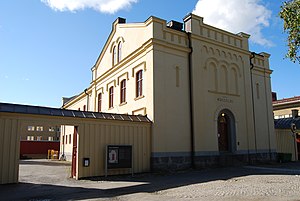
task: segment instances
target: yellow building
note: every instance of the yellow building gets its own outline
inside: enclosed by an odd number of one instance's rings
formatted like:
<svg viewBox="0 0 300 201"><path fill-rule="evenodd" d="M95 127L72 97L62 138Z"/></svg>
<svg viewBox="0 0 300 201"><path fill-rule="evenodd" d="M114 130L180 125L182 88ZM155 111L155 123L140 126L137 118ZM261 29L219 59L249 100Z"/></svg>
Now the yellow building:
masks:
<svg viewBox="0 0 300 201"><path fill-rule="evenodd" d="M277 142L277 152L281 154L291 154L291 161L295 161L299 160L300 152L300 133L299 135L300 123L299 113L300 107L300 96L290 97L291 98L276 99L276 92L273 101L273 111L275 122L275 130ZM295 127L294 133L291 128L293 123Z"/></svg>
<svg viewBox="0 0 300 201"><path fill-rule="evenodd" d="M294 97L281 99L277 100L278 99L273 100L273 107L274 119L288 118L293 116L292 111L293 110L300 110L300 96L296 96Z"/></svg>
<svg viewBox="0 0 300 201"><path fill-rule="evenodd" d="M169 168L177 169L195 166L197 167L251 162L255 160L274 160L276 155L276 141L275 143L270 79L269 54L265 53L256 54L249 51L248 40L250 36L244 33L233 34L205 24L202 17L190 14L184 18L184 23L173 21L168 23L164 20L151 16L143 23L126 23L126 19L118 18L113 24L112 30L95 64L92 68L92 80L89 86L80 94L69 99L64 99L63 108L79 110L138 115L146 115L153 122L151 132L151 164L153 170Z"/></svg>

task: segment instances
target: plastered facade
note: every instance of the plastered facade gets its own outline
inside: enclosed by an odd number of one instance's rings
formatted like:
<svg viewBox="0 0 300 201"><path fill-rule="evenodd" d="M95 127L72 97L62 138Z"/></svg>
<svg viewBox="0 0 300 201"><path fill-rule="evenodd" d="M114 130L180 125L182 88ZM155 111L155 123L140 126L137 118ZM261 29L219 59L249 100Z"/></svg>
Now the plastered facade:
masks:
<svg viewBox="0 0 300 201"><path fill-rule="evenodd" d="M276 151L272 110L270 76L272 72L269 67L269 53L252 54L249 50L248 41L250 36L244 33L234 34L208 25L203 22L203 18L190 14L184 18L184 30L175 29L172 25L167 25L166 21L152 16L142 23L126 23L124 19L117 19L113 24L112 30L95 64L92 68L92 82L84 92L64 104L63 108L72 109L83 108L82 104L88 105L88 111L98 111L98 94L102 93L101 104L101 112L147 115L152 122L151 156L153 169L171 167L178 168L190 166L193 162L200 167L207 163L217 164L220 157L229 157L241 156L242 160L251 160L259 154L263 160L272 160ZM220 151L218 124L221 114L227 116L229 122L227 128L229 150L225 153ZM136 97L137 84L136 79L137 73L140 69L143 74L142 96ZM126 79L126 103L120 103L120 82ZM114 100L113 107L109 107L109 88L114 86ZM114 54L119 60L114 63ZM121 51L121 55L119 59L119 51Z"/></svg>

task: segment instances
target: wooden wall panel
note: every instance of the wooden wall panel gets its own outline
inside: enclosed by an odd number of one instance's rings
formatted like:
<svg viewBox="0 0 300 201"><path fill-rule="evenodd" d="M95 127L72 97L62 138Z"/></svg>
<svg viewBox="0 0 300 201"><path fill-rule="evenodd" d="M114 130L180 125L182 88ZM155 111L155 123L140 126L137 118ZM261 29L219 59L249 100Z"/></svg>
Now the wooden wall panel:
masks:
<svg viewBox="0 0 300 201"><path fill-rule="evenodd" d="M132 145L133 147L134 173L146 172L150 171L150 157L151 153L150 146L150 128L151 124L147 123L118 122L113 122L105 121L106 122L94 123L93 124L87 123L81 126L85 128L79 128L79 147L78 154L79 152L78 165L79 171L78 178L97 176L101 176L105 175L105 153L107 145ZM109 175L122 174L129 174L131 170L123 169L117 169L115 170L109 170ZM82 162L83 158L90 158L90 166L84 168Z"/></svg>
<svg viewBox="0 0 300 201"><path fill-rule="evenodd" d="M0 164L1 162L0 169L0 184L11 183L16 183L18 182L19 160L19 144L18 125L18 121L17 119L7 118L3 116L0 116Z"/></svg>

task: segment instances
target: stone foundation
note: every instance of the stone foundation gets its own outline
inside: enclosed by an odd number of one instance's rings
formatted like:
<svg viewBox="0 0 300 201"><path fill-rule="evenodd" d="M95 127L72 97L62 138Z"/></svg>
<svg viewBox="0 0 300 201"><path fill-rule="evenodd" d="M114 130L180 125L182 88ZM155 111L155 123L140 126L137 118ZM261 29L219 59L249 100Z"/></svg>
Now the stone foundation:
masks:
<svg viewBox="0 0 300 201"><path fill-rule="evenodd" d="M191 167L191 158L186 156L177 156L175 157L151 157L151 167L152 171L156 172L157 171L172 171L188 169Z"/></svg>
<svg viewBox="0 0 300 201"><path fill-rule="evenodd" d="M214 167L237 166L248 165L259 164L263 164L277 161L277 153L273 152L269 153L245 154L227 154L213 155L199 156L195 156L195 168L205 168ZM151 157L151 167L153 172L160 171L173 171L187 169L191 168L191 158L186 156L176 156L172 157Z"/></svg>

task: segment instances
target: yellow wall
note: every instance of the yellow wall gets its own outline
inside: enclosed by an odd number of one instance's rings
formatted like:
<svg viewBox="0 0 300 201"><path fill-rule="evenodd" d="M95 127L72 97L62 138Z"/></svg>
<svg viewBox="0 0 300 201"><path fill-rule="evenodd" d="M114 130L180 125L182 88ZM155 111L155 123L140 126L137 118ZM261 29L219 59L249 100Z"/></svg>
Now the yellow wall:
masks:
<svg viewBox="0 0 300 201"><path fill-rule="evenodd" d="M274 117L275 119L280 118L285 118L292 117L292 110L296 109L296 110L300 111L300 107L287 107L289 108L276 109L274 108L273 114L274 112Z"/></svg>
<svg viewBox="0 0 300 201"><path fill-rule="evenodd" d="M79 125L78 137L78 159L79 157L78 163L79 167L78 174L78 178L84 177L97 176L101 176L105 175L105 149L107 145L133 145L133 169L134 173L149 172L150 170L150 156L151 152L150 141L150 124L146 123L141 123L115 122L111 121L101 122L93 121L95 122L91 122ZM117 170L110 170L107 174L119 174L130 173L130 170ZM83 158L90 158L90 167L82 167L82 162Z"/></svg>
<svg viewBox="0 0 300 201"><path fill-rule="evenodd" d="M11 116L7 116L3 114L0 113L0 169L0 184L13 183L17 183L18 181L19 169L19 155L20 145L19 141L20 137L19 132L20 134L20 121L17 119Z"/></svg>
<svg viewBox="0 0 300 201"><path fill-rule="evenodd" d="M102 111L113 113L146 114L152 120L152 156L189 156L191 148L191 126L189 88L189 54L192 50L192 61L191 59L193 93L192 102L195 140L194 144L197 155L218 155L217 119L220 112L224 109L228 110L233 114L235 121L235 153L239 154L248 153L262 153L275 152L276 146L273 124L270 76L272 72L269 67L269 55L265 53L258 55L252 60L254 67L252 71L253 87L254 94L256 89L256 84L259 84L259 99L255 94L252 101L250 62L251 55L248 44L249 35L243 33L235 34L204 24L201 17L191 14L185 18L185 31L190 33L193 50L189 48L189 39L187 33L168 28L165 20L153 17L142 23L130 23L122 24L114 23L112 32L107 41L92 71L93 77L91 84L88 88L91 111L97 111L97 94L102 92ZM142 69L144 74L143 87L144 95L142 99L135 100L135 73L138 69ZM122 40L122 60L113 67L112 63L112 47ZM119 83L125 77L127 81L127 97L126 104L119 105L120 88ZM114 86L114 107L108 110L108 90L109 86ZM85 96L81 95L64 106L70 108L76 109L75 105Z"/></svg>
<svg viewBox="0 0 300 201"><path fill-rule="evenodd" d="M277 146L277 152L280 153L288 153L292 154L292 161L295 161L295 154L298 153L297 148L297 146L295 146L295 140L290 130L288 129L276 129L275 132L276 132ZM296 147L296 151L295 149Z"/></svg>
<svg viewBox="0 0 300 201"><path fill-rule="evenodd" d="M18 183L19 163L20 133L22 126L28 124L28 122L41 125L45 124L58 125L70 125L77 126L79 130L78 133L77 168L77 174L76 179L83 177L100 176L104 175L104 166L105 162L104 157L105 146L110 144L117 145L133 145L134 163L134 173L145 172L150 171L151 135L151 123L143 122L137 122L113 120L96 119L88 118L68 117L24 114L14 113L0 113L0 184L11 183ZM82 162L84 157L88 157L91 159L91 163L90 167L83 167ZM128 173L128 171L112 171L108 174L115 174Z"/></svg>

